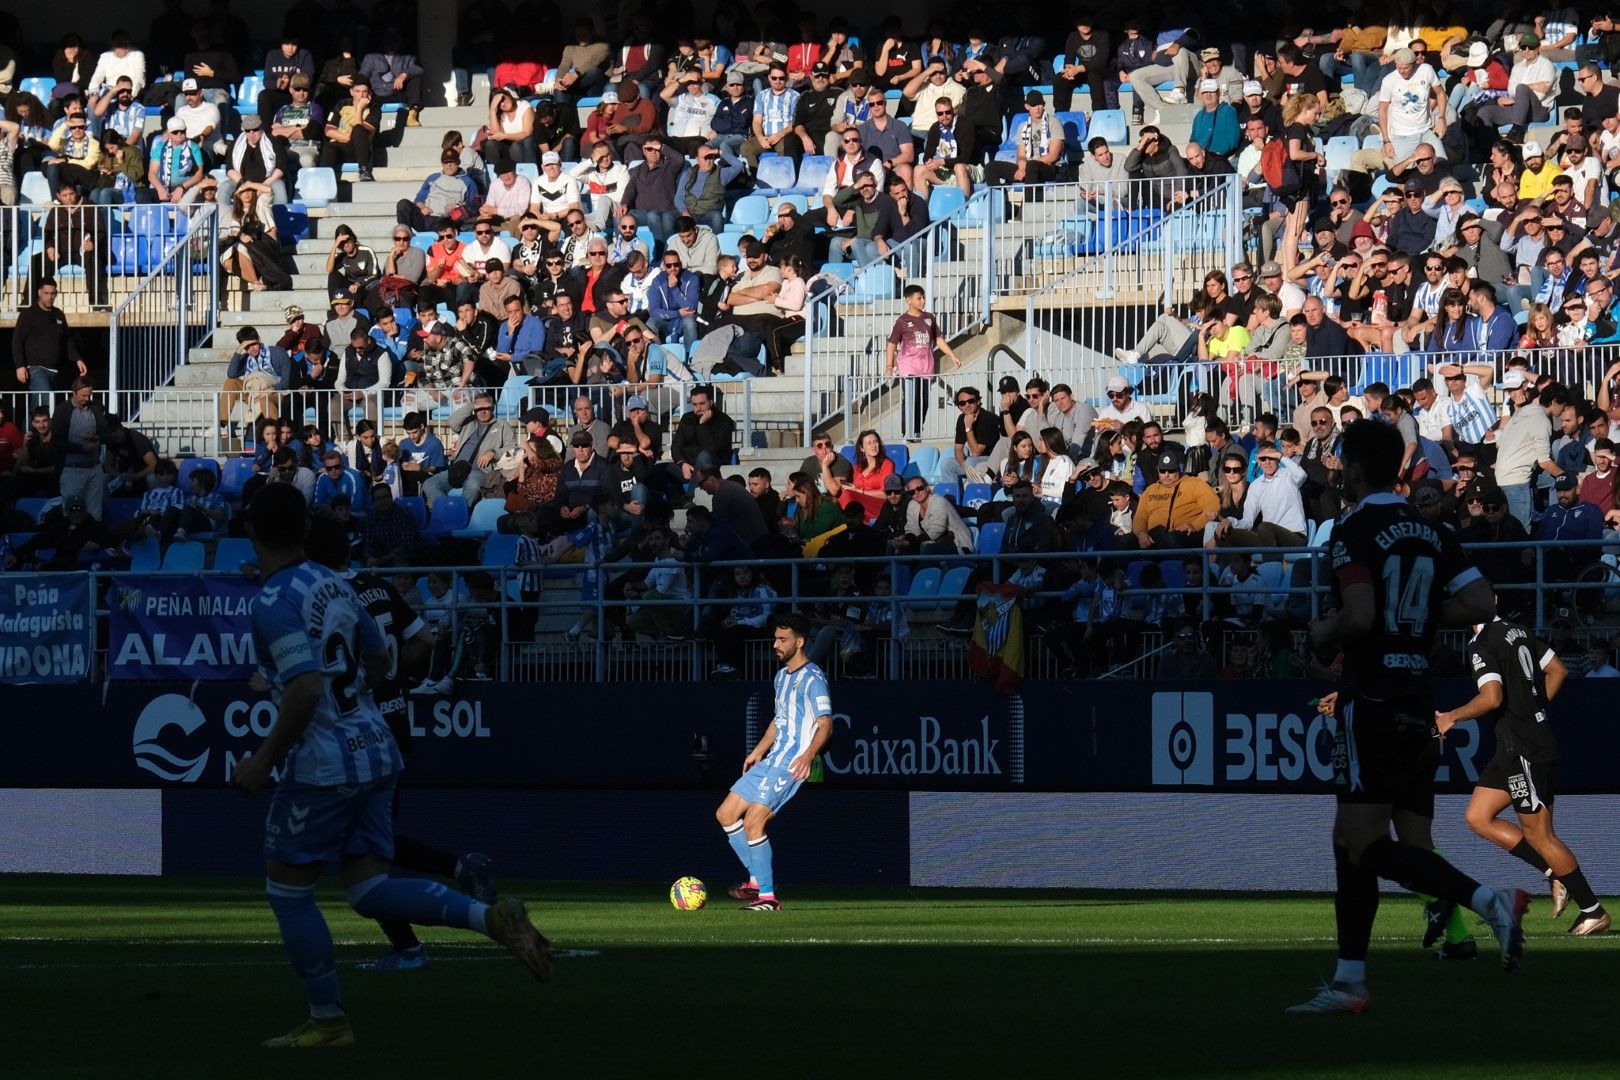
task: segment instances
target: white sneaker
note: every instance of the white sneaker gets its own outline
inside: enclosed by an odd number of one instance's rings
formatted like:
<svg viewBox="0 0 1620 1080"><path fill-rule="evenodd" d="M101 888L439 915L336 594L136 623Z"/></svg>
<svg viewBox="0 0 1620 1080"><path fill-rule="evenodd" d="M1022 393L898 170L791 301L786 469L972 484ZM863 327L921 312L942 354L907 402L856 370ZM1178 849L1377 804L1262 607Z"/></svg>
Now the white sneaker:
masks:
<svg viewBox="0 0 1620 1080"><path fill-rule="evenodd" d="M1304 1003L1288 1007L1285 1011L1285 1015L1322 1015L1346 1013L1361 1014L1370 1009L1370 996L1365 982L1351 983L1334 982L1323 984L1314 998Z"/></svg>
<svg viewBox="0 0 1620 1080"><path fill-rule="evenodd" d="M1512 972L1517 970L1522 959L1524 936L1522 925L1523 917L1528 907L1528 893L1519 889L1496 890L1495 909L1488 921L1499 943L1504 970Z"/></svg>
<svg viewBox="0 0 1620 1080"><path fill-rule="evenodd" d="M1113 357L1122 364L1134 364L1139 361L1140 355L1138 351L1131 349L1117 348L1113 350Z"/></svg>
<svg viewBox="0 0 1620 1080"><path fill-rule="evenodd" d="M173 540L177 542L183 542L188 540L189 536L188 531L184 529L177 529L173 536Z"/></svg>
<svg viewBox="0 0 1620 1080"><path fill-rule="evenodd" d="M1168 104L1187 104L1187 93L1182 87L1172 87L1167 90L1161 92L1161 99Z"/></svg>

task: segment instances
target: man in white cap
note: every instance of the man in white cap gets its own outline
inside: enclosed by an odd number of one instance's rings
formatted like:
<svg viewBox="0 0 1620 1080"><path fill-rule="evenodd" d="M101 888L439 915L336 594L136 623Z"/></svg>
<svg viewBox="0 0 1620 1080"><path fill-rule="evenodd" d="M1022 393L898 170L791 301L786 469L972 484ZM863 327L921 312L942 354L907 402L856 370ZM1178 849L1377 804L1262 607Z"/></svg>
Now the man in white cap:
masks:
<svg viewBox="0 0 1620 1080"><path fill-rule="evenodd" d="M196 199L199 186L208 178L201 152L196 144L187 138L185 121L178 117L171 117L166 123L164 137L154 144L148 169L148 181L159 202L180 205L189 204Z"/></svg>
<svg viewBox="0 0 1620 1080"><path fill-rule="evenodd" d="M1233 106L1221 100L1221 84L1211 77L1201 80L1197 88L1200 109L1193 117L1190 138L1190 143L1195 143L1208 152L1227 158L1239 147L1240 133L1237 113Z"/></svg>
<svg viewBox="0 0 1620 1080"><path fill-rule="evenodd" d="M1552 425L1547 408L1540 403L1534 382L1519 369L1510 369L1503 374L1502 384L1514 413L1500 425L1497 434L1496 480L1506 497L1509 512L1529 529L1534 511L1531 475L1537 467L1555 477L1563 472L1553 460L1550 448Z"/></svg>
<svg viewBox="0 0 1620 1080"><path fill-rule="evenodd" d="M531 185L530 217L538 220L550 243L555 245L562 232L568 216L581 210L581 190L579 180L563 172L559 152L546 150L541 156L540 175Z"/></svg>
<svg viewBox="0 0 1620 1080"><path fill-rule="evenodd" d="M1443 157L1442 141L1445 134L1447 103L1444 90L1434 70L1427 64L1418 64L1413 50L1402 47L1393 54L1394 68L1383 77L1378 90L1379 129L1383 137L1382 155L1386 161L1400 161L1412 155L1420 142L1427 142Z"/></svg>
<svg viewBox="0 0 1620 1080"><path fill-rule="evenodd" d="M1257 119L1264 123L1267 134L1272 137L1280 137L1284 126L1281 107L1266 97L1264 86L1259 80L1251 79L1241 83L1241 100L1235 104L1240 128L1245 128L1250 121Z"/></svg>
<svg viewBox="0 0 1620 1080"><path fill-rule="evenodd" d="M1108 404L1098 411L1098 419L1114 427L1121 427L1132 420L1140 420L1146 423L1152 419L1151 409L1143 403L1133 400L1133 387L1127 379L1116 374L1107 381L1106 388Z"/></svg>

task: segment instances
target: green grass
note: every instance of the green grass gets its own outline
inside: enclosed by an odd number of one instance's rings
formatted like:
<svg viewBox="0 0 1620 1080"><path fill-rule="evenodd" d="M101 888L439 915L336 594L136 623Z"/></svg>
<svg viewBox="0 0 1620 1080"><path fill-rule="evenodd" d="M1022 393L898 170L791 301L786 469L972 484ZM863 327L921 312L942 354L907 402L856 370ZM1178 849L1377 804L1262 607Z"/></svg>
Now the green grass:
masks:
<svg viewBox="0 0 1620 1080"><path fill-rule="evenodd" d="M356 1049L287 1058L256 1047L302 1020L303 1003L256 880L0 878L0 1019L8 1080L159 1077L446 1078L677 1076L824 1077L1335 1076L1614 1076L1613 1005L1620 993L1620 936L1572 941L1535 905L1524 970L1503 974L1484 930L1485 957L1471 964L1434 963L1415 947L1420 920L1415 900L1385 898L1370 966L1375 1009L1365 1017L1287 1019L1281 1009L1310 995L1334 956L1331 902L1322 898L840 890L791 892L780 916L749 915L723 899L698 913L673 912L659 887L510 884L564 955L552 985L540 986L499 949L463 933L425 931L435 959L429 970L388 976L356 972L351 965L379 951L379 934L343 906L335 887L321 893L339 948L343 992L360 1040Z"/></svg>

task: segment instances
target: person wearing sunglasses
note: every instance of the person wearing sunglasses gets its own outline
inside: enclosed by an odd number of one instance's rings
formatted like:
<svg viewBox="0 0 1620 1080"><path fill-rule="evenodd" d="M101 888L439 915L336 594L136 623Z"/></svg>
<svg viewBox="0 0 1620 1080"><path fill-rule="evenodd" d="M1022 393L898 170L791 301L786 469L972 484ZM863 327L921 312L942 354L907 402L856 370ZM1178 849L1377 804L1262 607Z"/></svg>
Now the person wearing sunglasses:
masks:
<svg viewBox="0 0 1620 1080"><path fill-rule="evenodd" d="M447 469L434 474L422 483L421 491L430 509L438 499L458 488L470 508L483 496L485 480L501 459L509 456L514 460L520 446L514 423L497 418L495 411L495 394L482 389L470 400L457 407L448 420L447 429L452 438Z"/></svg>
<svg viewBox="0 0 1620 1080"><path fill-rule="evenodd" d="M662 342L679 341L689 349L697 342L698 332L696 320L699 306L700 281L697 273L684 269L679 254L669 249L661 260L660 269L647 292L647 307L650 328Z"/></svg>
<svg viewBox="0 0 1620 1080"><path fill-rule="evenodd" d="M976 148L972 127L958 119L953 102L948 97L939 96L934 105L936 122L929 127L925 136L921 164L914 172L914 189L919 197L926 201L932 186L954 181L966 197L972 194ZM937 61L942 71L943 61Z"/></svg>
<svg viewBox="0 0 1620 1080"><path fill-rule="evenodd" d="M740 153L751 173L757 173L761 154L772 152L790 157L796 165L805 150L801 139L795 137L794 118L800 94L788 86L786 69L774 62L766 74L766 88L754 97L751 135L741 146Z"/></svg>
<svg viewBox="0 0 1620 1080"><path fill-rule="evenodd" d="M918 476L905 479L904 497L907 503L905 533L894 541L895 551L905 554L932 554L953 555L969 553L974 549L971 534L951 501L941 496L935 496L927 482Z"/></svg>
<svg viewBox="0 0 1620 1080"><path fill-rule="evenodd" d="M860 180L869 176L877 186L883 182L885 170L881 161L875 154L868 153L861 140L858 126L852 125L841 132L835 132L828 138L838 140L832 154L833 160L827 171L820 190L820 194L825 213L825 225L830 231L854 227L856 214L852 207L835 205L836 199L845 192L853 189ZM852 88L845 96L865 89L858 86Z"/></svg>

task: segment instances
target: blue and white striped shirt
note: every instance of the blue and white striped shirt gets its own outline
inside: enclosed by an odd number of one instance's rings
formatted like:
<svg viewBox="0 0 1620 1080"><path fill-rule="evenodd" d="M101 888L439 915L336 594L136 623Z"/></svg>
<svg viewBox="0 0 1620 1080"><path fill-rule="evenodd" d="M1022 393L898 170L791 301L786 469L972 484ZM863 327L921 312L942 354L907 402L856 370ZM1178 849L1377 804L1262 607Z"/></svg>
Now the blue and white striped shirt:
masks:
<svg viewBox="0 0 1620 1080"><path fill-rule="evenodd" d="M143 144L147 107L134 100L127 109L110 108L104 116L97 118L96 129L98 136L108 130L118 132L124 139L126 143L139 147Z"/></svg>
<svg viewBox="0 0 1620 1080"><path fill-rule="evenodd" d="M830 694L826 677L817 664L807 663L794 671L780 670L775 679L775 739L763 764L769 767L787 767L813 743L818 718L831 716Z"/></svg>
<svg viewBox="0 0 1620 1080"><path fill-rule="evenodd" d="M257 658L279 707L282 689L291 681L312 671L321 675L324 688L302 738L290 749L281 782L323 787L354 785L384 779L403 768L399 751L368 686L365 657L383 650L386 644L374 619L365 610L348 582L332 571L311 561L282 569L269 579L253 602L251 613Z"/></svg>
<svg viewBox="0 0 1620 1080"><path fill-rule="evenodd" d="M1452 398L1445 400L1446 410L1458 441L1470 444L1481 444L1495 422L1495 413L1481 391L1476 377L1469 376L1462 400Z"/></svg>
<svg viewBox="0 0 1620 1080"><path fill-rule="evenodd" d="M797 90L787 89L778 94L768 90L757 95L754 104L754 115L760 119L763 132L767 136L776 134L792 126L798 100L800 95Z"/></svg>

